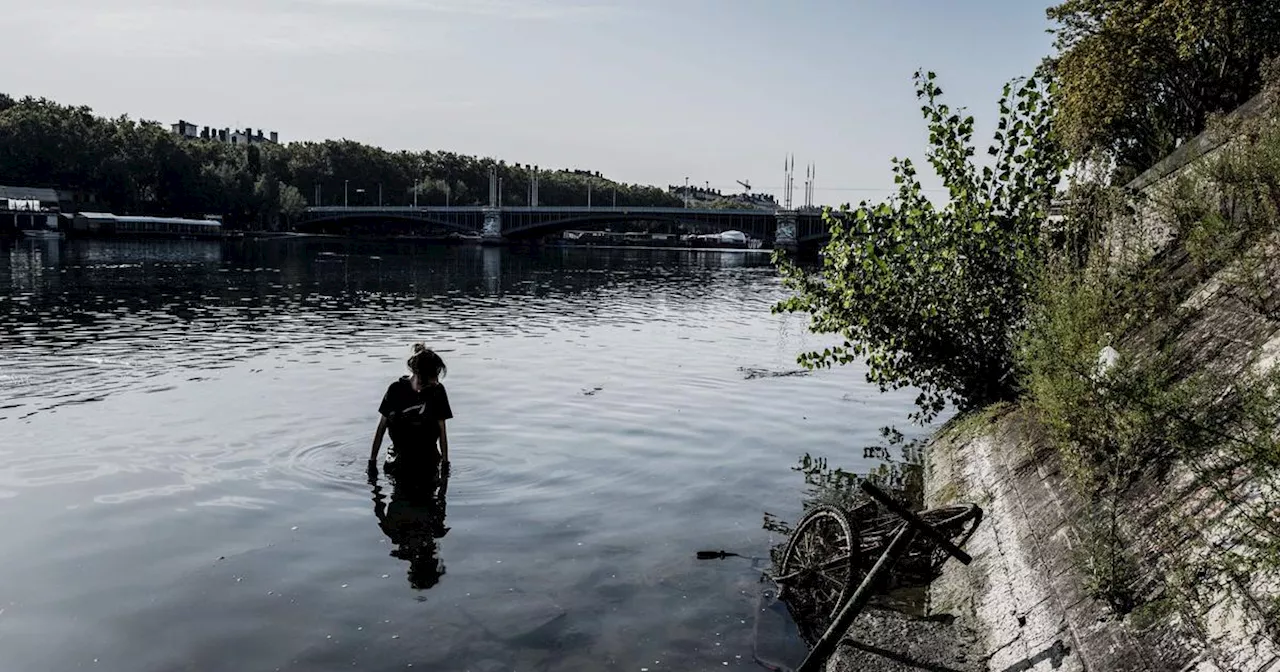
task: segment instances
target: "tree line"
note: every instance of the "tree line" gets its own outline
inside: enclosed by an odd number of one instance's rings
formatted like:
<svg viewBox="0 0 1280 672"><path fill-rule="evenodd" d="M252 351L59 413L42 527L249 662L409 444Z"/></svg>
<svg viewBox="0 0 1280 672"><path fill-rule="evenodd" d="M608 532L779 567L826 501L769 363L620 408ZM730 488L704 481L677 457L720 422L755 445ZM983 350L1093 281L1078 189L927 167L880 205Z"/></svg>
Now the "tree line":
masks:
<svg viewBox="0 0 1280 672"><path fill-rule="evenodd" d="M1056 52L1045 62L1058 78L1057 128L1072 160L1099 160L1110 167L1113 181L1123 184L1171 153L1177 146L1202 132L1213 115L1233 111L1261 91L1265 63L1280 54L1280 3L1269 0L1068 0L1047 10L1049 18L1055 22Z"/></svg>
<svg viewBox="0 0 1280 672"><path fill-rule="evenodd" d="M42 98L28 97L18 100L0 93L0 174L7 185L56 188L93 196L97 208L123 214L179 216L221 215L228 227L275 230L285 228L307 205L378 205L410 205L447 205L471 206L488 204L490 171L495 168L501 181L503 206L527 206L534 167L450 152L389 151L350 140L236 145L210 140L181 138L158 122L96 116L89 107L64 105ZM617 183L589 171L538 171L538 202L544 206L586 205L590 191L595 202L631 206L679 206L680 199L654 186Z"/></svg>

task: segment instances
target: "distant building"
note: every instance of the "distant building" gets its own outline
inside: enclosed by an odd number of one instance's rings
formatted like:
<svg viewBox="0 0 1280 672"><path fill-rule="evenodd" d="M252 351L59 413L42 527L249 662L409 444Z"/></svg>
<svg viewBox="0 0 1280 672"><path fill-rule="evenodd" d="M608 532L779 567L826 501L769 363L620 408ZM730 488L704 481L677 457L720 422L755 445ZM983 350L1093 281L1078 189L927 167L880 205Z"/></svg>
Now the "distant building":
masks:
<svg viewBox="0 0 1280 672"><path fill-rule="evenodd" d="M90 212L81 212L76 214L72 221L71 230L77 233L128 236L159 236L197 238L216 238L222 236L222 225L220 220L213 218L195 219L164 217L136 216L121 216L110 213Z"/></svg>
<svg viewBox="0 0 1280 672"><path fill-rule="evenodd" d="M171 129L174 134L185 139L192 140L200 139L242 146L253 144L269 143L278 144L279 140L278 132L273 131L268 133L259 128L255 133L253 128L238 129L234 130L229 128L218 129L206 126L202 128L195 124L181 120L176 124L172 124Z"/></svg>
<svg viewBox="0 0 1280 672"><path fill-rule="evenodd" d="M171 125L171 129L174 134L187 139L194 139L198 137L198 129L197 125L189 123L180 119L178 123Z"/></svg>
<svg viewBox="0 0 1280 672"><path fill-rule="evenodd" d="M741 209L758 209L769 210L777 208L777 203L772 195L761 193L754 194L750 193L724 195L721 190L704 188L691 185L687 187L683 185L669 185L667 190L669 194L687 201L691 207L700 207L718 203L730 202L734 203Z"/></svg>
<svg viewBox="0 0 1280 672"><path fill-rule="evenodd" d="M56 231L59 206L58 193L53 189L0 186L0 232L13 233L20 231Z"/></svg>
<svg viewBox="0 0 1280 672"><path fill-rule="evenodd" d="M54 189L0 186L0 209L11 211L27 211L46 212L59 210L60 199L58 193Z"/></svg>

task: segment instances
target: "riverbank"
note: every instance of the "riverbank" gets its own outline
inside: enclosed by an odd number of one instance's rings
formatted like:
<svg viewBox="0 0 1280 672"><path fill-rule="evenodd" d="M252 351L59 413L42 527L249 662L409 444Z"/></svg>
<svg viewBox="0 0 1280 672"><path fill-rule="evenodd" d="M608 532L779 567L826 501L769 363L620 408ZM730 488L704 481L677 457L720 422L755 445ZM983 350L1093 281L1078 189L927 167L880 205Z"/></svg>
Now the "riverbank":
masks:
<svg viewBox="0 0 1280 672"><path fill-rule="evenodd" d="M1193 548L1213 539L1224 547L1206 552L1224 552L1244 542L1221 511L1204 509L1205 487L1183 479L1137 492L1124 509L1124 525L1134 537L1152 591L1138 608L1122 616L1090 593L1089 536L1084 523L1090 504L1077 494L1057 451L1048 443L1036 420L1026 410L1008 405L956 422L941 433L930 447L926 477L928 506L976 500L985 510L985 520L966 548L975 558L968 568L952 562L931 590L931 610L954 615L977 633L977 649L988 670L1173 670L1280 671L1280 648L1268 637L1266 616L1250 609L1240 593L1246 586L1214 588L1196 602L1184 602L1154 585L1157 575L1170 570ZM1173 523L1201 533L1180 539L1181 550L1159 542L1159 533Z"/></svg>
<svg viewBox="0 0 1280 672"><path fill-rule="evenodd" d="M973 637L980 670L1089 670L1265 672L1280 671L1280 586L1265 531L1280 522L1280 479L1240 445L1167 455L1142 462L1121 487L1103 496L1081 483L1080 468L1055 440L1039 409L1030 401L995 406L951 420L926 449L925 506L934 507L969 501L984 507L984 521L965 548L975 559L968 567L949 560L942 576L930 587L929 614L955 618L959 631L936 633L916 627L904 641L926 636ZM1221 380L1246 380L1251 371L1273 366L1280 351L1280 330L1259 307L1242 300L1239 290L1240 269L1230 264L1211 275L1196 275L1190 256L1168 253L1155 265L1166 285L1178 285L1178 318L1156 322L1116 343L1117 350L1143 358L1159 352L1176 377L1184 379L1206 372ZM1111 411L1135 421L1123 400ZM1187 408L1160 422L1182 424ZM1210 429L1218 434L1241 431L1228 423ZM853 669L837 659L827 669ZM949 662L936 669L969 669Z"/></svg>
<svg viewBox="0 0 1280 672"><path fill-rule="evenodd" d="M1150 395L1074 401L1114 431L1105 455L1089 459L1115 462L1124 477L1100 486L1077 455L1081 447L1060 443L1034 399L996 406L953 420L936 435L926 451L926 506L973 501L983 507L986 517L966 549L975 559L967 568L951 561L930 592L930 612L955 616L976 634L984 670L1172 670L1274 672L1280 668L1280 583L1271 541L1280 518L1280 480L1264 452L1266 439L1249 430L1248 404L1267 402L1275 388L1254 399L1253 377L1273 368L1280 350L1280 329L1265 303L1250 300L1251 278L1271 278L1272 265L1250 266L1245 260L1280 248L1280 240L1268 235L1210 273L1176 241L1164 240L1164 250L1145 264L1170 307L1113 344L1125 359L1156 362L1175 389L1189 381L1236 381L1232 390L1205 395L1197 386L1166 399L1167 389L1126 388L1127 370L1111 382L1113 395ZM1144 442L1134 447L1126 433L1135 431ZM1229 401L1239 394L1249 402Z"/></svg>
<svg viewBox="0 0 1280 672"><path fill-rule="evenodd" d="M1181 670L1196 658L1188 633L1173 625L1158 627L1154 621L1116 619L1102 603L1086 596L1086 582L1079 564L1080 531L1075 527L1085 505L1067 482L1058 453L1045 442L1026 413L1010 407L998 409L952 424L930 445L926 481L928 506L971 500L984 507L984 521L965 549L975 558L969 567L950 562L931 592L931 609L954 615L976 632L984 670Z"/></svg>
<svg viewBox="0 0 1280 672"><path fill-rule="evenodd" d="M965 549L975 558L968 567L950 561L930 590L929 614L951 616L975 635L981 670L1086 670L1280 672L1280 399L1280 244L1273 158L1280 147L1280 120L1272 115L1238 115L1213 127L1182 151L1122 189L1102 184L1077 185L1064 209L1052 255L1033 275L1026 318L1004 327L1018 384L999 398L1014 400L981 408L992 397L968 399L978 409L947 423L926 448L925 506L974 501L986 515ZM936 669L965 669L941 662Z"/></svg>
<svg viewBox="0 0 1280 672"><path fill-rule="evenodd" d="M984 507L984 520L965 548L975 558L968 567L949 560L941 577L929 587L927 617L912 617L885 610L869 610L855 623L825 669L829 672L919 670L976 671L1091 670L1233 672L1275 672L1280 669L1280 650L1268 629L1274 626L1251 591L1261 577L1248 577L1244 584L1218 583L1219 577L1201 577L1210 588L1193 603L1154 586L1160 574L1173 571L1187 557L1202 553L1225 553L1248 544L1226 511L1205 507L1208 486L1183 476L1166 485L1142 488L1125 506L1125 528L1134 537L1151 590L1139 607L1122 616L1091 592L1087 524L1090 504L1079 495L1060 456L1029 409L1008 404L952 421L929 445L926 467L926 506L935 507L970 501ZM1161 536L1173 524L1195 532L1178 540L1182 548L1171 548Z"/></svg>

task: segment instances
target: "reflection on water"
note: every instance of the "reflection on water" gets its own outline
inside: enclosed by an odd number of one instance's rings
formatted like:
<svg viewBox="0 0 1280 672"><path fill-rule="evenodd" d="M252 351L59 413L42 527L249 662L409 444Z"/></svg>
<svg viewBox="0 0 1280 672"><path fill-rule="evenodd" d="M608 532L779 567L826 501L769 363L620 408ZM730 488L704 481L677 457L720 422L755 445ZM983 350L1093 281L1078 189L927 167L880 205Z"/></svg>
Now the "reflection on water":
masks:
<svg viewBox="0 0 1280 672"><path fill-rule="evenodd" d="M854 367L790 376L798 351L825 343L805 334L803 319L769 314L782 289L764 254L670 250L448 248L316 238L274 241L200 242L0 241L0 564L9 578L0 592L0 670L341 669L691 669L751 667L761 574L746 563L697 561L695 551L712 547L763 559L779 536L761 527L763 511L794 521L804 487L790 469L804 453L822 454L853 470L869 466L860 449L911 406L911 390L880 396ZM386 381L402 374L410 342L430 343L449 364L451 473L445 526L443 492L422 499L383 482L372 490L377 527L369 519L368 443Z"/></svg>
<svg viewBox="0 0 1280 672"><path fill-rule="evenodd" d="M438 556L438 539L443 538L451 529L444 524L448 478L400 476L393 484L389 504L375 472L369 476L373 491L374 511L380 527L395 547L389 554L408 563L408 582L414 590L425 590L437 584L445 572L444 564Z"/></svg>
<svg viewBox="0 0 1280 672"><path fill-rule="evenodd" d="M590 322L618 292L629 295L659 286L696 305L744 295L752 285L716 272L726 268L745 268L752 255L751 280L772 280L759 255L621 250L599 251L563 249L536 256L513 256L493 247L431 248L394 245L392 253L370 243L313 241L234 246L210 241L138 241L72 244L63 258L50 250L65 244L56 241L22 241L7 254L12 292L0 300L7 313L3 343L15 368L7 373L34 386L21 392L27 403L17 404L16 395L0 396L0 405L12 405L0 417L93 400L190 363L229 365L275 348L289 348L309 341L317 332L327 332L330 347L360 347L403 334L407 319L426 335L448 332L457 340L478 340L497 334L544 334L560 327L567 312ZM611 319L632 323L648 319L647 306L637 304ZM58 383L66 374L93 371L73 391ZM518 323L507 320L515 303L523 307ZM168 348L164 340L182 339L183 348ZM236 255L232 263L222 265L223 253Z"/></svg>

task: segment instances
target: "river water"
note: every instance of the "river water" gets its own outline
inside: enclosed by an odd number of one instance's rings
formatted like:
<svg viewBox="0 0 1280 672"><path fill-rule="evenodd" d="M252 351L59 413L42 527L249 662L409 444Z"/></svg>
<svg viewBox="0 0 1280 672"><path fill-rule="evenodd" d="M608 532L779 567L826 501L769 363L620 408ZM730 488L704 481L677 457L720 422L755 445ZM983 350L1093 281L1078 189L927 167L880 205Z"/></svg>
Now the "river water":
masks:
<svg viewBox="0 0 1280 672"><path fill-rule="evenodd" d="M792 521L800 511L804 479L792 469L807 451L850 469L867 468L861 449L907 412L913 393L878 394L857 366L794 376L796 354L825 340L806 335L803 316L771 316L769 307L785 294L765 255L738 252L432 247L326 239L268 241L0 241L0 670L392 670L757 669L752 658L762 559L777 538L761 526L766 511ZM399 501L385 477L371 484L364 467L382 393L404 369L410 343L421 340L442 352L455 419L450 424L453 475L443 498ZM722 548L748 557L699 562L694 552Z"/></svg>

